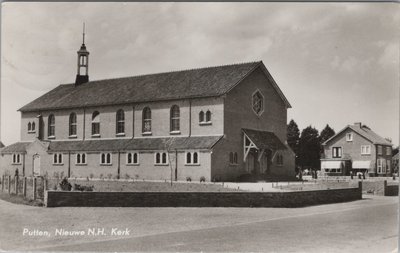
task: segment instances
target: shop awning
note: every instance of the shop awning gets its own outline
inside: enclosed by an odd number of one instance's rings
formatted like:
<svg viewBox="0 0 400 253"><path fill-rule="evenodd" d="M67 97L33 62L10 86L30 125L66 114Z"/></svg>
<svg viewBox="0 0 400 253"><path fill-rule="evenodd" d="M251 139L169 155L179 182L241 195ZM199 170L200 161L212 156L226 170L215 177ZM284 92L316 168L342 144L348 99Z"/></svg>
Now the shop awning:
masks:
<svg viewBox="0 0 400 253"><path fill-rule="evenodd" d="M352 164L352 168L355 169L369 169L370 167L370 161L353 161Z"/></svg>
<svg viewBox="0 0 400 253"><path fill-rule="evenodd" d="M321 164L321 169L338 169L342 168L342 161L322 161Z"/></svg>

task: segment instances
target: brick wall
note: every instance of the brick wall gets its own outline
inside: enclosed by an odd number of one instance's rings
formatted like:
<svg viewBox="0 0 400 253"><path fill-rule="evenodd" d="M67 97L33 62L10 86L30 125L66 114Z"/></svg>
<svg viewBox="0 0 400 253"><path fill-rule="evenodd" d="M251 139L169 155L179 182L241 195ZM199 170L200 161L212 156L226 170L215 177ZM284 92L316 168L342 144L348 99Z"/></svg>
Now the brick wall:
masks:
<svg viewBox="0 0 400 253"><path fill-rule="evenodd" d="M242 128L246 128L264 131L269 131L275 133L280 140L285 144L286 139L287 109L283 101L264 74L261 69L257 69L236 87L228 93L225 99L224 115L225 117L224 128L225 138L220 141L215 147L213 151L212 168L213 177L223 175L223 180L235 180L236 177L247 172L246 164L243 160L243 137ZM290 150L286 152L282 152L284 162L283 166L276 166L276 158L270 165L270 174L290 176L294 177L295 173L293 152ZM257 90L261 92L264 97L264 111L259 117L253 112L252 105L252 95ZM229 152L237 152L239 165L229 165Z"/></svg>
<svg viewBox="0 0 400 253"><path fill-rule="evenodd" d="M348 188L346 189L341 189L310 191L286 192L271 192L267 193L255 192L155 192L75 192L53 191L46 191L45 196L45 206L50 207L73 206L115 207L298 207L358 200L362 198L361 192L361 188Z"/></svg>

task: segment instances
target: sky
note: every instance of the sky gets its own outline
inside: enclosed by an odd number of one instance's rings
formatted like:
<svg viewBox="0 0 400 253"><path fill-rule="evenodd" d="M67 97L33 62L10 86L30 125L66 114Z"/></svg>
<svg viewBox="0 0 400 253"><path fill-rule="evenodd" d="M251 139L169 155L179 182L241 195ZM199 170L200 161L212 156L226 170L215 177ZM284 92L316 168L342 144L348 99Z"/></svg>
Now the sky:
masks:
<svg viewBox="0 0 400 253"><path fill-rule="evenodd" d="M262 60L269 71L293 107L288 110L288 121L294 119L301 130L310 125L321 131L327 123L337 132L346 126L355 122L362 122L383 137L390 137L397 146L399 142L399 32L400 16L399 5L395 3L145 3L25 3L3 2L1 18L1 141L7 145L20 140L20 117L19 108L61 84L75 82L77 52L82 42L82 23L86 23L86 47L90 51L89 70L90 80L119 77Z"/></svg>

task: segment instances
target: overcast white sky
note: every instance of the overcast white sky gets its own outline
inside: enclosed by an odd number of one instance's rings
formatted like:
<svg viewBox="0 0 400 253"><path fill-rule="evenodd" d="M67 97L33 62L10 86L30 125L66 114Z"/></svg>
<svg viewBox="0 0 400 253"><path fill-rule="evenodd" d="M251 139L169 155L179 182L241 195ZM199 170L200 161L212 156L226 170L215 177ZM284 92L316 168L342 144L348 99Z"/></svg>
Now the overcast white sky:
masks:
<svg viewBox="0 0 400 253"><path fill-rule="evenodd" d="M86 21L86 44L90 54L89 76L91 80L252 61L262 60L292 105L288 115L288 121L293 118L302 129L309 125L316 127L320 132L327 123L337 132L346 125L361 121L382 136L391 138L397 146L399 137L399 35L400 13L398 4L392 3L12 3L2 3L1 62L1 141L7 145L20 140L20 114L17 109L62 83L75 82L77 53L82 41L82 23Z"/></svg>

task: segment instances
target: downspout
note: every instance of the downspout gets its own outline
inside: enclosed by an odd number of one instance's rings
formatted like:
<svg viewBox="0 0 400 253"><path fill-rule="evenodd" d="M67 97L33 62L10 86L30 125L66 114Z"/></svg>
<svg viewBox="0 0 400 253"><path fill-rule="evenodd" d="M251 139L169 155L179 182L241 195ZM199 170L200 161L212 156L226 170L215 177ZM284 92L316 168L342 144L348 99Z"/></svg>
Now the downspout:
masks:
<svg viewBox="0 0 400 253"><path fill-rule="evenodd" d="M23 165L22 170L22 175L25 176L25 153L23 153L23 163L22 167Z"/></svg>
<svg viewBox="0 0 400 253"><path fill-rule="evenodd" d="M175 165L175 181L177 181L178 167L178 152L176 148L175 150L175 154L176 158Z"/></svg>
<svg viewBox="0 0 400 253"><path fill-rule="evenodd" d="M117 178L120 179L120 151L118 151L118 161L117 174Z"/></svg>
<svg viewBox="0 0 400 253"><path fill-rule="evenodd" d="M70 178L71 172L70 162L70 158L71 154L69 150L68 153L68 171L67 175L68 173L68 178Z"/></svg>
<svg viewBox="0 0 400 253"><path fill-rule="evenodd" d="M85 126L86 112L85 108L83 108L83 140L85 140Z"/></svg>
<svg viewBox="0 0 400 253"><path fill-rule="evenodd" d="M191 124L192 112L191 101L189 98L189 132L188 137L191 137Z"/></svg>
<svg viewBox="0 0 400 253"><path fill-rule="evenodd" d="M132 121L132 138L134 138L135 130L134 132L135 122L135 106L131 107L133 108Z"/></svg>

